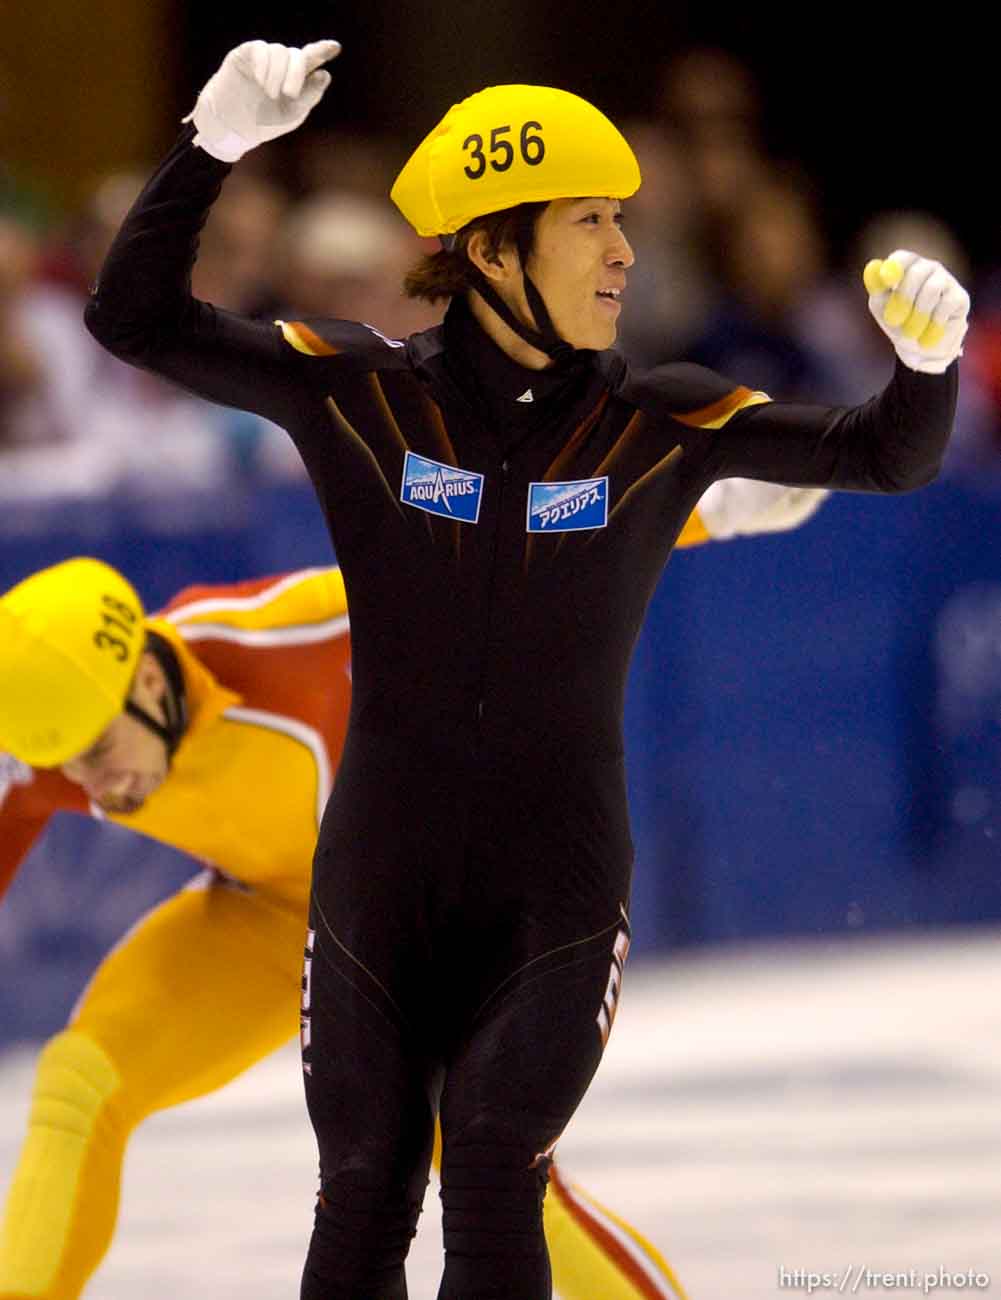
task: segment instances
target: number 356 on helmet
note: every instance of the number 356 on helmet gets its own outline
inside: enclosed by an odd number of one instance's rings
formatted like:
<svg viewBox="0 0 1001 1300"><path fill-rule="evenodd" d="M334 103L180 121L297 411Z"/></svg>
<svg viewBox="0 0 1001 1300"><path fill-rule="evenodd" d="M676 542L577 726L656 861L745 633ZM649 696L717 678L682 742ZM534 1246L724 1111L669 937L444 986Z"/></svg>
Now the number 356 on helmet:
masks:
<svg viewBox="0 0 1001 1300"><path fill-rule="evenodd" d="M613 123L599 109L572 93L553 88L527 85L506 85L487 88L454 105L416 149L397 178L390 195L409 223L422 237L454 234L474 218L526 203L578 197L628 198L640 187L640 170L632 149Z"/></svg>

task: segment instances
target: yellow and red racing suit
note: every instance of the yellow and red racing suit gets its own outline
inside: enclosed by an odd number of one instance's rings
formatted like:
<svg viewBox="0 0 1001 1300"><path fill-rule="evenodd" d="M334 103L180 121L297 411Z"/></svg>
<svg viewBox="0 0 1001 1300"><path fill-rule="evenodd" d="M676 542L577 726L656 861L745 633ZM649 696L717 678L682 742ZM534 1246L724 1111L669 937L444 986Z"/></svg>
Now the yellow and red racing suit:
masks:
<svg viewBox="0 0 1001 1300"><path fill-rule="evenodd" d="M187 853L207 866L189 885L147 914L103 960L64 1030L45 1045L39 1059L28 1132L10 1189L0 1245L0 1299L69 1300L79 1296L110 1244L116 1221L123 1150L133 1127L154 1111L203 1095L229 1081L296 1034L312 853L321 816L337 767L350 707L350 655L347 608L340 570L328 567L223 586L186 588L148 623L174 650L183 677L189 722L166 779L139 812L110 819ZM547 1198L546 1223L557 1285L566 1300L626 1300L683 1295L666 1263L649 1243L556 1172ZM10 766L0 784L0 894L54 812L94 812L81 789L59 773ZM698 520L692 519L690 540L701 540Z"/></svg>

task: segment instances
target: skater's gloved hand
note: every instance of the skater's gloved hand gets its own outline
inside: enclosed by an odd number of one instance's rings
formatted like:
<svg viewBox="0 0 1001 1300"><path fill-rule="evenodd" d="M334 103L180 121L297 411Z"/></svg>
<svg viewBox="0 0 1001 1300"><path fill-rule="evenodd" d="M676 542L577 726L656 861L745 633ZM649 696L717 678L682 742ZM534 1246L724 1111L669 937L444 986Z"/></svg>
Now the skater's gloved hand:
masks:
<svg viewBox="0 0 1001 1300"><path fill-rule="evenodd" d="M791 487L738 478L717 481L710 485L698 503L698 513L710 537L721 540L735 537L790 530L802 524L814 514L829 494L825 489Z"/></svg>
<svg viewBox="0 0 1001 1300"><path fill-rule="evenodd" d="M890 339L900 360L912 370L928 373L941 373L961 355L970 303L969 295L952 274L938 262L906 250L898 250L885 260L874 259L865 266L863 277L869 296L869 308L881 329Z"/></svg>
<svg viewBox="0 0 1001 1300"><path fill-rule="evenodd" d="M197 132L193 142L222 162L233 163L252 148L298 127L321 98L332 78L321 66L338 55L342 46L335 40L319 40L299 49L257 40L243 43L230 51L198 96L194 109L183 121L193 121Z"/></svg>

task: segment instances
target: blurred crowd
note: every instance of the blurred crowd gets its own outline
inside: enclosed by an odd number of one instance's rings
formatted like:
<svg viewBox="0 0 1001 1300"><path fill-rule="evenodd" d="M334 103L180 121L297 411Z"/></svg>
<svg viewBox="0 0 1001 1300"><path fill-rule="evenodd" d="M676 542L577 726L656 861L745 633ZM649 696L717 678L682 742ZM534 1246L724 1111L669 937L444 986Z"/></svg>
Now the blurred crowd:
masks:
<svg viewBox="0 0 1001 1300"><path fill-rule="evenodd" d="M1001 270L973 266L952 229L938 215L916 211L876 212L848 245L833 252L821 198L796 161L774 156L763 139L761 94L746 66L723 51L698 48L666 64L651 115L621 124L640 157L644 185L626 207L626 229L637 255L621 325L620 344L639 364L691 359L778 398L855 403L878 391L891 371L892 351L868 314L859 272L867 260L903 246L943 261L971 291L974 302L956 434L944 472L984 482L1001 473ZM261 419L207 404L107 355L88 337L82 323L83 305L114 232L143 182L142 171L105 176L76 213L44 213L0 170L0 498L5 502L104 496L124 490L138 499L169 494L216 496L227 487L305 474L288 438ZM194 293L219 307L273 319L340 315L400 336L435 323L441 313L402 297L402 273L430 245L408 230L387 195L410 140L306 130L248 155L229 179L204 231L194 278Z"/></svg>

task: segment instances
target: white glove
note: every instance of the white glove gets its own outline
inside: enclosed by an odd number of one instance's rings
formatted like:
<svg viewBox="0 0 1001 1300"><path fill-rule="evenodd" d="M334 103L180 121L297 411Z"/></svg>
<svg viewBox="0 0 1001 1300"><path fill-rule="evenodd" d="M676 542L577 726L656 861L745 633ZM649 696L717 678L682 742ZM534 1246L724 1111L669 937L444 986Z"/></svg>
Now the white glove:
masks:
<svg viewBox="0 0 1001 1300"><path fill-rule="evenodd" d="M252 148L299 127L324 93L332 78L321 66L338 55L342 46L335 40L321 40L297 49L258 40L244 43L230 51L198 96L194 109L183 121L193 121L196 128L194 143L222 162L233 163Z"/></svg>
<svg viewBox="0 0 1001 1300"><path fill-rule="evenodd" d="M790 530L802 524L816 512L829 494L825 489L792 487L733 477L713 483L698 501L698 513L709 535L716 540L725 540L737 536Z"/></svg>
<svg viewBox="0 0 1001 1300"><path fill-rule="evenodd" d="M869 308L881 329L889 337L900 360L912 370L940 374L961 355L970 303L968 294L951 273L938 262L905 250L898 250L885 260L872 260L864 267L863 278L869 297Z"/></svg>

